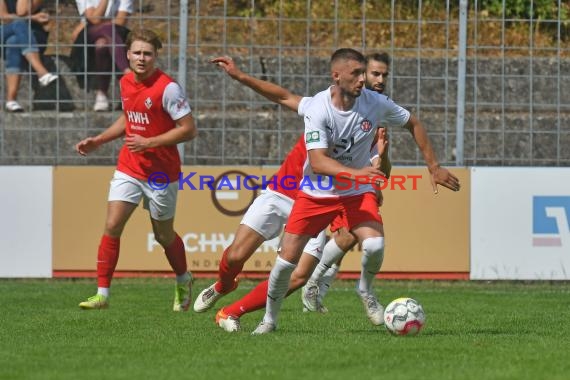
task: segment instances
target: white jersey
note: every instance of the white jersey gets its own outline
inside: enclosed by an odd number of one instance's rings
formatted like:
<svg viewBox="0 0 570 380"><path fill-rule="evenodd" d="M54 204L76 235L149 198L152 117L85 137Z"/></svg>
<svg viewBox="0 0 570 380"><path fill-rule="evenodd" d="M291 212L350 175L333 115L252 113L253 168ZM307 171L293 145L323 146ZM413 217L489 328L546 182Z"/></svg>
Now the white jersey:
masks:
<svg viewBox="0 0 570 380"><path fill-rule="evenodd" d="M338 110L333 106L331 96L331 86L328 89L317 94L310 101L306 101L303 105L305 128L305 141L307 150L324 148L328 150L328 155L342 164L348 167L359 169L370 165L371 149L378 125L385 127L402 127L407 123L410 117L410 112L398 105L385 95L367 89L363 89L360 96L356 98L353 108L347 111ZM358 189L353 181L349 187L343 180L338 189L334 178L332 184L328 184L323 177L314 173L307 157L304 168L304 176L310 178L311 183L301 187L302 191L314 197L332 197L356 195L375 191L371 184L359 184Z"/></svg>

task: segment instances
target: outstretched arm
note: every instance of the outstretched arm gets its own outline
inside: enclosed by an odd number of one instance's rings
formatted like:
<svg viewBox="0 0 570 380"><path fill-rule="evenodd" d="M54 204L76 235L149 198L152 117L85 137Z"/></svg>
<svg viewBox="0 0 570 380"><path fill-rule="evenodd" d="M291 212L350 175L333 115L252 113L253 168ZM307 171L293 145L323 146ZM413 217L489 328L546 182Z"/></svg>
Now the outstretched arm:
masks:
<svg viewBox="0 0 570 380"><path fill-rule="evenodd" d="M210 61L219 66L232 78L236 80L270 100L276 103L284 106L294 111L298 111L299 104L302 98L302 96L297 95L276 84L270 82L255 78L241 71L236 65L231 57L219 57Z"/></svg>
<svg viewBox="0 0 570 380"><path fill-rule="evenodd" d="M75 149L79 154L84 156L91 152L95 150L100 146L106 143L114 140L124 135L126 126L125 117L123 113L111 126L98 135L94 137L89 137L81 141L75 145Z"/></svg>
<svg viewBox="0 0 570 380"><path fill-rule="evenodd" d="M416 117L412 115L405 127L409 130L422 153L429 170L431 177L431 181L434 193L438 193L438 184L457 192L460 188L459 179L445 168L441 167L437 160L430 141L427 132L421 123Z"/></svg>

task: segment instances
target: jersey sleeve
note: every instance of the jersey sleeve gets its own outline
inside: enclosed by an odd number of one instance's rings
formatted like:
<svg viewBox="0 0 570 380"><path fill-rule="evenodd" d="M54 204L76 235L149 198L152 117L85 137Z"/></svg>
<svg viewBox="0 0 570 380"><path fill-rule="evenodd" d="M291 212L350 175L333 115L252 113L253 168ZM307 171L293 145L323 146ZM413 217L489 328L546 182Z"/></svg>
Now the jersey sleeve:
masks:
<svg viewBox="0 0 570 380"><path fill-rule="evenodd" d="M409 111L397 104L391 99L384 95L380 95L381 97L382 106L385 111L382 116L380 121L380 125L384 127L403 127L409 120L411 115Z"/></svg>
<svg viewBox="0 0 570 380"><path fill-rule="evenodd" d="M165 88L163 95L162 104L165 111L170 115L173 120L177 120L191 113L191 108L186 97L178 83L174 82L170 82Z"/></svg>
<svg viewBox="0 0 570 380"><path fill-rule="evenodd" d="M325 112L324 112L317 107L315 107L315 102L311 102L311 107L308 106L304 117L305 129L305 142L307 151L315 149L328 148L329 132L327 128L328 123L328 119Z"/></svg>
<svg viewBox="0 0 570 380"><path fill-rule="evenodd" d="M307 108L308 104L312 98L313 97L302 97L298 107L298 115L303 117L305 115L305 111Z"/></svg>

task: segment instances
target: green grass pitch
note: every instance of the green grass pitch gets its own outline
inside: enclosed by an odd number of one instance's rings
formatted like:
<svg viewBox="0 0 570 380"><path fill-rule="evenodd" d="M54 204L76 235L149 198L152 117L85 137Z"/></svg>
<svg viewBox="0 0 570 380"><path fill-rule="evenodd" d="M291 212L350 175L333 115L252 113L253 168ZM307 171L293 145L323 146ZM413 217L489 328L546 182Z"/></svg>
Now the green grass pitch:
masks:
<svg viewBox="0 0 570 380"><path fill-rule="evenodd" d="M264 336L250 336L262 316L262 310L242 317L242 332L230 334L217 327L213 321L215 310L201 314L172 312L173 279L114 279L110 309L100 311L81 311L76 304L95 293L95 280L0 280L0 379L269 379L533 379L570 379L570 282L495 282L399 281L376 280L376 290L383 305L400 296L409 296L421 301L427 316L427 324L417 337L392 337L383 327L373 327L365 317L362 306L354 291L354 281L336 281L326 299L329 314L302 313L299 291L284 302L277 332ZM256 283L243 280L238 290L220 301L215 309L245 294ZM199 279L195 284L195 296L212 281Z"/></svg>

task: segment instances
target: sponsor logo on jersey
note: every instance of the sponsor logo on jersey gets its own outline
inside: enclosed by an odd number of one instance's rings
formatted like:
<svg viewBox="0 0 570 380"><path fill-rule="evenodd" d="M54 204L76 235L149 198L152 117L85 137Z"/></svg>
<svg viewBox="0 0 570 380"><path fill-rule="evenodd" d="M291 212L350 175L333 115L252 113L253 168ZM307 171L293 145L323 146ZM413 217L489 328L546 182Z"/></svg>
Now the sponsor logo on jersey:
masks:
<svg viewBox="0 0 570 380"><path fill-rule="evenodd" d="M312 131L307 133L306 134L306 143L319 142L320 140L320 132L318 131Z"/></svg>

